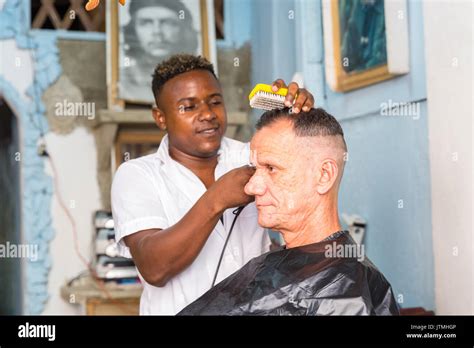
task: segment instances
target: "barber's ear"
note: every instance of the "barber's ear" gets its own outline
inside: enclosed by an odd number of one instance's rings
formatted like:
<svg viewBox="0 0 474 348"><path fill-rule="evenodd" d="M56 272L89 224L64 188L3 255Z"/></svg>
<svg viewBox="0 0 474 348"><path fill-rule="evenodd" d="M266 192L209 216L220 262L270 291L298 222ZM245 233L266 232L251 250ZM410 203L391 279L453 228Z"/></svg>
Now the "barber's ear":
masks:
<svg viewBox="0 0 474 348"><path fill-rule="evenodd" d="M153 107L152 110L152 114L156 124L161 130L166 130L167 127L166 122L166 118L164 113L157 107Z"/></svg>
<svg viewBox="0 0 474 348"><path fill-rule="evenodd" d="M329 192L334 185L338 176L338 168L337 164L334 160L330 159L325 159L322 163L320 167L319 179L317 183L317 190L320 195L327 194L325 193Z"/></svg>

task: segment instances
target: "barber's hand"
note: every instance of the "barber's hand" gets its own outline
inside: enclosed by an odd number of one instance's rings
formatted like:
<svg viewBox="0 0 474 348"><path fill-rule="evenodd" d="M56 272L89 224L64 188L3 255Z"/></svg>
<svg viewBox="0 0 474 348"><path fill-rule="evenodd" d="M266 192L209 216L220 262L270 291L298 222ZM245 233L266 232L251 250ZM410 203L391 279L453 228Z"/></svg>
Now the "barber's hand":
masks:
<svg viewBox="0 0 474 348"><path fill-rule="evenodd" d="M218 179L209 189L214 195L216 200L218 200L219 206L223 209L245 205L253 201L255 197L247 195L244 191L245 186L255 172L255 168L248 166L243 166L230 171Z"/></svg>
<svg viewBox="0 0 474 348"><path fill-rule="evenodd" d="M275 92L282 88L287 88L288 92L285 99L285 106L289 107L293 106L293 113L298 113L302 110L306 112L310 110L314 105L314 98L312 94L304 88L300 88L296 82L292 82L287 86L282 79L276 79L272 84L272 90Z"/></svg>

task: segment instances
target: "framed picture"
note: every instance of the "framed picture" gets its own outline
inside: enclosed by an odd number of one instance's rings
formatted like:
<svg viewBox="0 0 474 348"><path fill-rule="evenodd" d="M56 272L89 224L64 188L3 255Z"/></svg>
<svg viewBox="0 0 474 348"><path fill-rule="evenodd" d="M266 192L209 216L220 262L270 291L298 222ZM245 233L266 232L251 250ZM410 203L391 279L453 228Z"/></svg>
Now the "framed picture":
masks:
<svg viewBox="0 0 474 348"><path fill-rule="evenodd" d="M366 86L386 80L409 71L408 38L408 32L406 6L406 0L323 0L323 17L326 75L328 84L334 91L343 92Z"/></svg>
<svg viewBox="0 0 474 348"><path fill-rule="evenodd" d="M212 0L131 0L126 2L124 6L119 6L116 1L108 1L109 13L108 30L109 88L109 109L123 108L126 102L137 104L153 104L154 100L151 85L153 71L157 64L177 53L187 53L206 56L215 66L216 59L215 46L215 30Z"/></svg>

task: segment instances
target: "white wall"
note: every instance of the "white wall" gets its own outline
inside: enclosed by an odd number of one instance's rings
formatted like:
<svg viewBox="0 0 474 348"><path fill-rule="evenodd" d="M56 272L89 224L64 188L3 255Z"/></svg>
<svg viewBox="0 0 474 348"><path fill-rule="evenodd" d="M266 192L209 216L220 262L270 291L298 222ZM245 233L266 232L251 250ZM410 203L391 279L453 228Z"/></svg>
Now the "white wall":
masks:
<svg viewBox="0 0 474 348"><path fill-rule="evenodd" d="M94 232L92 225L92 215L94 211L100 208L100 195L96 177L97 172L95 143L93 135L81 127L75 129L71 134L64 136L51 133L47 134L46 141L49 153L59 174L59 190L64 202L73 216L76 226L79 248L81 254L89 261L91 253L92 239ZM60 297L60 287L87 267L75 252L72 226L64 211L59 205L57 193L55 189L52 202L52 209L53 227L55 231L55 237L50 246L50 250L52 258L52 267L49 277L48 290L50 297L43 313L51 315L60 314L82 314L80 307L69 304ZM53 176L49 162L46 169L49 175Z"/></svg>
<svg viewBox="0 0 474 348"><path fill-rule="evenodd" d="M473 5L471 1L444 1L424 1L424 21L429 131L433 237L435 270L435 293L437 314L474 314L474 289L473 285L474 273L473 253L472 186L472 143L473 91L472 86L473 34Z"/></svg>
<svg viewBox="0 0 474 348"><path fill-rule="evenodd" d="M27 98L26 93L27 88L31 86L33 79L32 59L30 50L19 49L15 40L13 38L8 40L0 40L0 75L16 88L23 98Z"/></svg>

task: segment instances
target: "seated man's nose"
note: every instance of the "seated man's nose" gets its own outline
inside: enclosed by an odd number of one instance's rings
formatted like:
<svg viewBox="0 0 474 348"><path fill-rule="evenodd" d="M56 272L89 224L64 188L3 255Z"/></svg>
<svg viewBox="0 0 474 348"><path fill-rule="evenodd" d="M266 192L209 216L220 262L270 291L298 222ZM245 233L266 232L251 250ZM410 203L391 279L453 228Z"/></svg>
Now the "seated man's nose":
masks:
<svg viewBox="0 0 474 348"><path fill-rule="evenodd" d="M244 190L247 195L263 195L265 192L265 186L261 177L258 177L255 175L250 178L249 182L245 185Z"/></svg>

